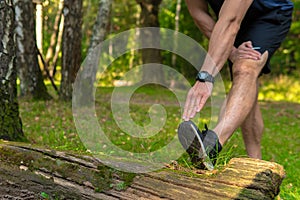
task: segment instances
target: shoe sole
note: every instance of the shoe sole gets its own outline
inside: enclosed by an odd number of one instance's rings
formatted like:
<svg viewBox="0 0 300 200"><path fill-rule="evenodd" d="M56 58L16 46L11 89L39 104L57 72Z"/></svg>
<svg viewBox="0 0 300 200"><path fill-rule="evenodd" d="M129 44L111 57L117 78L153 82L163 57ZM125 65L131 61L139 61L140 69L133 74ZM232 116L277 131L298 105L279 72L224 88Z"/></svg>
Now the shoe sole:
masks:
<svg viewBox="0 0 300 200"><path fill-rule="evenodd" d="M178 131L178 137L181 144L184 148L184 149L188 151L190 150L195 152L201 160L206 168L209 170L213 170L214 168L214 166L206 152L204 145L198 133L196 128L194 127L192 123L186 122L182 122L184 123L181 123L179 128ZM200 149L199 147L200 145Z"/></svg>

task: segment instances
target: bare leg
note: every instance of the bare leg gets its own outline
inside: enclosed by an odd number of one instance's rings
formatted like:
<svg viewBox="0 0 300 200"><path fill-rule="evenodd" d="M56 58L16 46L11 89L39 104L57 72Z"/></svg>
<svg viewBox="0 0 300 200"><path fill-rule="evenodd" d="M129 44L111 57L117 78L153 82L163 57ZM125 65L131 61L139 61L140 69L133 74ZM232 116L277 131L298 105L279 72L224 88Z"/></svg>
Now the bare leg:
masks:
<svg viewBox="0 0 300 200"><path fill-rule="evenodd" d="M261 112L257 101L256 101L252 109L241 126L244 141L246 148L247 153L249 157L260 159L262 158L261 153L261 140L263 132L264 126Z"/></svg>
<svg viewBox="0 0 300 200"><path fill-rule="evenodd" d="M261 140L263 132L264 127L262 115L259 106L257 99L258 91L258 81L257 84L257 91L256 100L253 106L253 107L243 123L242 123L241 127L243 135L244 142L246 147L246 149L248 156L254 158L261 159ZM227 99L225 99L224 103L223 103L219 118L221 120L223 116L225 111L225 107L227 103Z"/></svg>
<svg viewBox="0 0 300 200"><path fill-rule="evenodd" d="M233 84L228 96L225 108L220 117L217 125L214 130L218 134L220 143L223 145L230 137L237 128L240 127L247 117L252 109L257 99L257 82L258 76L260 72L266 61L268 54L264 53L259 61L250 60L246 59L242 59L235 62L233 66Z"/></svg>

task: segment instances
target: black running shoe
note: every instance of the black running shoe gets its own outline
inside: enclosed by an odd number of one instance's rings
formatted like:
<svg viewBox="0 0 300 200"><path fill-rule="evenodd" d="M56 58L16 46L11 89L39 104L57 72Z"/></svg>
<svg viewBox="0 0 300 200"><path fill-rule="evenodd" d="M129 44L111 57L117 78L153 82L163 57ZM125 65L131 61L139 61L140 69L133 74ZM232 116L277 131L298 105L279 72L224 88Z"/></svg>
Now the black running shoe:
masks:
<svg viewBox="0 0 300 200"><path fill-rule="evenodd" d="M205 126L206 130L201 132L197 127L192 121L185 121L180 124L178 130L178 137L180 142L184 148L191 158L192 163L194 164L196 168L200 168L202 169L206 168L209 170L213 170L217 155L221 151L222 147L215 132L208 129L206 125Z"/></svg>

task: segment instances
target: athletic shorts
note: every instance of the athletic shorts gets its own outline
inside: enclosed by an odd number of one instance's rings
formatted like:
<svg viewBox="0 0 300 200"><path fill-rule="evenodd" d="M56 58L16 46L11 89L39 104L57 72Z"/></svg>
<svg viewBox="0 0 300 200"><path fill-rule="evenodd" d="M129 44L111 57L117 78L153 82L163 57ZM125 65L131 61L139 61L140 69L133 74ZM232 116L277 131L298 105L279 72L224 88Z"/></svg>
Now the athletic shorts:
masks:
<svg viewBox="0 0 300 200"><path fill-rule="evenodd" d="M272 56L279 47L289 31L292 20L292 15L293 9L288 10L274 9L275 10L270 10L265 13L256 13L254 18L252 18L245 16L238 33L235 42L235 47L237 47L243 43L247 41L251 41L254 47L260 47L259 52L263 53L267 50L269 54L268 60L261 73L264 74L270 73L271 70L270 65L270 60ZM232 63L229 64L232 66Z"/></svg>

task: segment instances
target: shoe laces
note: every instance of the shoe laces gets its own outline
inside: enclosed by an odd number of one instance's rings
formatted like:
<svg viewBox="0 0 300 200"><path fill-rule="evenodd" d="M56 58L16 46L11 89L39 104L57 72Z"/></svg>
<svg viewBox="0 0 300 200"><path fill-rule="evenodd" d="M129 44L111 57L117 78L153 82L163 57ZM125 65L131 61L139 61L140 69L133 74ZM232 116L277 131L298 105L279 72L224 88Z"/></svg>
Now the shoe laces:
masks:
<svg viewBox="0 0 300 200"><path fill-rule="evenodd" d="M207 134L209 129L208 128L207 124L204 125L205 129L206 130L202 130L202 132L203 136L207 136L205 135Z"/></svg>

